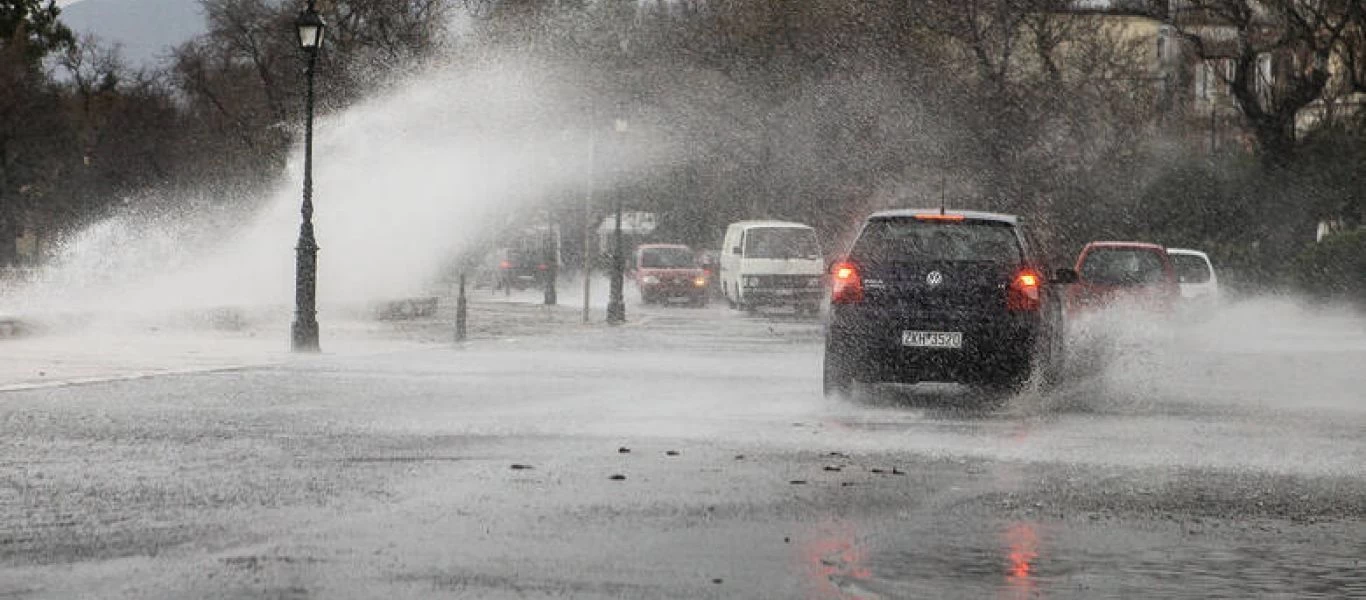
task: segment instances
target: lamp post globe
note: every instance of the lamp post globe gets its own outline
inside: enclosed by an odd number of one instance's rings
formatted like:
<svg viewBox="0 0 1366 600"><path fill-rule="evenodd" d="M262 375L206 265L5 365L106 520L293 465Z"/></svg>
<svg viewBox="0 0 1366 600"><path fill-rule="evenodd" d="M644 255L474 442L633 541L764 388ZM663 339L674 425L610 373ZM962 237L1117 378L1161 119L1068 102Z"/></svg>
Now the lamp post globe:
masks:
<svg viewBox="0 0 1366 600"><path fill-rule="evenodd" d="M320 14L316 11L311 1L308 7L296 17L295 25L298 31L300 47L304 50L315 50L321 47L323 40L325 28L325 24Z"/></svg>
<svg viewBox="0 0 1366 600"><path fill-rule="evenodd" d="M301 49L306 52L306 94L303 198L301 208L301 224L296 250L296 284L295 315L291 330L292 351L313 353L320 351L319 328L316 316L317 245L312 220L313 211L312 190L312 164L314 105L314 75L318 52L322 45L326 25L316 9L314 0L309 0L307 7L295 21Z"/></svg>

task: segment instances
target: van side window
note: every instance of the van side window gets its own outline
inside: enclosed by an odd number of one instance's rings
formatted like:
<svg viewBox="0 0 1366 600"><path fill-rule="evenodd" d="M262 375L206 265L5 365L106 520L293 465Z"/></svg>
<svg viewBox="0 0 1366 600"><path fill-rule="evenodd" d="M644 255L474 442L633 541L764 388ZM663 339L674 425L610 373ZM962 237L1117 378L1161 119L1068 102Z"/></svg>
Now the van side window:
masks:
<svg viewBox="0 0 1366 600"><path fill-rule="evenodd" d="M1181 283L1198 284L1208 283L1211 279L1211 272L1204 259L1198 256L1181 254L1172 254L1171 259Z"/></svg>

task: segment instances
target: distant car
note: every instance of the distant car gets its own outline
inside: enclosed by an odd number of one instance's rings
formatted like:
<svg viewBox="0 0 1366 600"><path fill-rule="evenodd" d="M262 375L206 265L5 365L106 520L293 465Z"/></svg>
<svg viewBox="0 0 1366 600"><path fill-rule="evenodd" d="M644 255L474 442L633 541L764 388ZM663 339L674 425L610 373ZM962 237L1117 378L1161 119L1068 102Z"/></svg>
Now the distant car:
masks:
<svg viewBox="0 0 1366 600"><path fill-rule="evenodd" d="M1176 248L1167 248L1167 252L1173 263L1176 273L1183 304L1207 309L1216 306L1219 301L1220 292L1217 275L1207 254L1196 250Z"/></svg>
<svg viewBox="0 0 1366 600"><path fill-rule="evenodd" d="M1062 369L1064 336L1061 286L1075 281L1075 272L1061 268L1050 277L1017 216L970 211L896 210L869 215L847 255L832 266L830 307L824 357L824 390L827 397L847 396L855 383L955 382L1011 390L1026 382L1036 370L1049 382L1057 379Z"/></svg>
<svg viewBox="0 0 1366 600"><path fill-rule="evenodd" d="M1099 241L1088 244L1079 255L1075 269L1079 277L1078 283L1069 290L1068 307L1071 312L1082 313L1117 307L1135 309L1154 314L1171 314L1175 310L1181 294L1173 261L1163 246L1142 242Z"/></svg>
<svg viewBox="0 0 1366 600"><path fill-rule="evenodd" d="M544 260L540 260L530 252L514 248L501 248L494 251L489 258L489 263L485 267L491 276L494 290L521 290L539 286L548 270L548 266Z"/></svg>
<svg viewBox="0 0 1366 600"><path fill-rule="evenodd" d="M707 273L699 263L697 255L687 245L669 244L648 244L637 247L635 262L635 280L643 302L647 304L680 300L699 306L706 305L708 298L708 286Z"/></svg>

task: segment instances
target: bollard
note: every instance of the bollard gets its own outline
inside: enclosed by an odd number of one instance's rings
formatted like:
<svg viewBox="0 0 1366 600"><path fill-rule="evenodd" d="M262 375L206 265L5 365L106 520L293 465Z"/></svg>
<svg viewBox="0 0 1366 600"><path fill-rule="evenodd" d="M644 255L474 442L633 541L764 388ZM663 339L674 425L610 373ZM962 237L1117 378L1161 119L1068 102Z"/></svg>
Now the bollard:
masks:
<svg viewBox="0 0 1366 600"><path fill-rule="evenodd" d="M459 285L456 310L455 341L462 342L466 340L467 336L467 310L466 287L466 277L463 272L459 278Z"/></svg>

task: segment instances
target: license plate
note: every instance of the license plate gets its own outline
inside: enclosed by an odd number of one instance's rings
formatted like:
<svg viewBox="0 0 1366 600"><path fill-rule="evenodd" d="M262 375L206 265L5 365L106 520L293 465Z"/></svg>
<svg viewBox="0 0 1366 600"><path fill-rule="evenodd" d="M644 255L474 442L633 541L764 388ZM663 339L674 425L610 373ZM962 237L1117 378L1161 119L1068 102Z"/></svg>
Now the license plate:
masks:
<svg viewBox="0 0 1366 600"><path fill-rule="evenodd" d="M962 347L963 337L962 332L904 331L902 335L902 345L906 347L959 349Z"/></svg>

